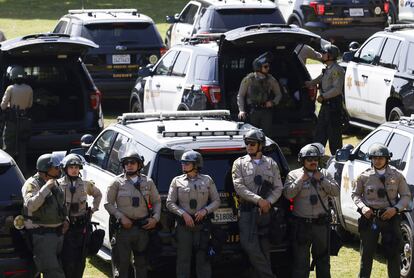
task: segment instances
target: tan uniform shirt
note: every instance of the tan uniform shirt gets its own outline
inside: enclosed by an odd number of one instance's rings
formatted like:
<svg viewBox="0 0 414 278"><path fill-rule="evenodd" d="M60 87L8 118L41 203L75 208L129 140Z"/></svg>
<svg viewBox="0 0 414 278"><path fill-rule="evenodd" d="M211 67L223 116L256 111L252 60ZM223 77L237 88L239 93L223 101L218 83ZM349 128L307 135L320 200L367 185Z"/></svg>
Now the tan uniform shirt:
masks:
<svg viewBox="0 0 414 278"><path fill-rule="evenodd" d="M182 216L186 212L191 215L193 215L198 211L205 208L209 214L214 211L220 206L221 201L215 184L211 177L207 175L199 174L195 178L190 178L185 174L183 174L174 178L171 183L168 194L166 205L169 210L173 213ZM196 200L197 204L195 209L190 208L190 200Z"/></svg>
<svg viewBox="0 0 414 278"><path fill-rule="evenodd" d="M273 189L266 199L273 205L278 200L282 193L283 186L280 175L279 169L277 163L271 158L266 156L262 156L258 164L248 155L239 158L234 161L232 169L232 175L234 187L237 194L244 200L256 204L261 198L258 193L260 185L255 184L254 177L261 174L263 182L265 179L273 185Z"/></svg>
<svg viewBox="0 0 414 278"><path fill-rule="evenodd" d="M343 69L336 62L324 69L324 72L315 79L311 81L311 84L314 85L320 84L320 95L325 99L329 99L343 94L344 78L345 73Z"/></svg>
<svg viewBox="0 0 414 278"><path fill-rule="evenodd" d="M2 101L0 105L2 110L4 110L9 107L11 108L16 107L17 107L22 110L27 109L31 107L33 102L33 91L31 87L29 85L25 84L14 84L9 86L8 86L4 94Z"/></svg>
<svg viewBox="0 0 414 278"><path fill-rule="evenodd" d="M354 186L353 191L351 196L357 207L361 209L368 207L376 209L386 208L392 206L397 207L401 211L407 207L411 199L411 193L404 177L394 166L387 166L384 176L385 176L385 187L389 198L392 204L390 205L385 195L382 199L378 195L378 189L384 189L384 185L380 179L380 175L372 168L367 169L359 175L353 185Z"/></svg>
<svg viewBox="0 0 414 278"><path fill-rule="evenodd" d="M284 191L284 196L288 199L294 199L294 205L293 214L299 217L308 218L317 218L327 213L323 207L317 195L318 193L326 209L328 209L328 196L338 196L340 190L336 181L327 173L325 169L321 169L323 179L316 185L317 191L311 183L311 178L304 182L301 179L305 171L303 167L289 172L285 182ZM313 206L311 203L311 195L315 195L317 202Z"/></svg>
<svg viewBox="0 0 414 278"><path fill-rule="evenodd" d="M246 106L250 104L252 102L248 99L251 99L251 94L255 93L254 92L248 88L251 86L251 79L249 76L254 73L256 79L257 77L260 73L255 72L250 74L243 79L241 83L237 97L237 102L239 109L239 111L244 112L245 112L247 108ZM278 104L282 97L282 92L279 84L277 80L270 74L269 73L267 77L268 79L268 86L267 86L269 89L275 96L272 102L276 105Z"/></svg>
<svg viewBox="0 0 414 278"><path fill-rule="evenodd" d="M59 185L64 192L65 200L67 210L67 215L76 217L86 214L87 204L87 195L93 196L93 208L95 211L99 209L99 205L102 198L102 194L100 190L95 186L93 182L89 181L85 181L78 177L73 183L75 190L73 197L70 189L72 184L69 177L65 176L58 180ZM70 210L72 204L77 204L78 210L76 211Z"/></svg>
<svg viewBox="0 0 414 278"><path fill-rule="evenodd" d="M107 198L105 205L105 209L112 215L119 219L123 216L125 216L132 220L148 217L148 210L143 197L145 198L148 204L152 206L153 213L152 217L158 221L160 220L161 206L161 201L159 193L153 181L146 176L141 174L138 178L140 185L139 186L141 193L136 189L132 180L128 178L123 174L114 179L108 188L106 196ZM136 207L133 206L133 198L139 198L139 205Z"/></svg>
<svg viewBox="0 0 414 278"><path fill-rule="evenodd" d="M29 178L24 184L22 188L22 194L24 201L24 205L26 212L29 217L33 216L33 212L37 211L44 203L45 199L51 194L52 194L50 190L47 186L43 186L46 182L43 180L37 174L34 176ZM35 224L29 219L25 219L25 227L28 229L38 228L39 226L46 227L57 227L61 224L55 225L48 225L44 224L40 225ZM41 187L37 186L33 179L37 178L41 180Z"/></svg>
<svg viewBox="0 0 414 278"><path fill-rule="evenodd" d="M313 48L308 45L304 44L300 45L298 45L295 50L298 54L299 59L306 65L307 59L312 59L317 61L321 61L322 57L322 54L314 50Z"/></svg>

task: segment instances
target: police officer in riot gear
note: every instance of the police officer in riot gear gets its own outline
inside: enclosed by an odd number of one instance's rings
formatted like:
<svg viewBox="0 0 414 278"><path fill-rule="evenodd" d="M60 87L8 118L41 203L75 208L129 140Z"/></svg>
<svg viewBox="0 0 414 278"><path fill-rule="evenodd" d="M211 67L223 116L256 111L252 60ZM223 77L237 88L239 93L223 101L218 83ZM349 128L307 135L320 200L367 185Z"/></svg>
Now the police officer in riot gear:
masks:
<svg viewBox="0 0 414 278"><path fill-rule="evenodd" d="M257 129L250 129L244 136L244 141L246 145L247 155L236 159L233 164L232 173L234 188L240 198L240 217L239 221L240 239L242 247L247 254L252 265L259 278L275 277L272 271L270 257L270 244L267 236L260 236L258 232L259 228L257 222L259 215L264 215L268 214L273 204L275 204L281 195L283 187L278 166L273 159L262 154L262 150L265 145L266 139L264 133ZM264 186L270 187L268 196L261 196L259 193Z"/></svg>
<svg viewBox="0 0 414 278"><path fill-rule="evenodd" d="M24 200L24 208L25 226L30 236L31 247L33 251L33 258L38 271L42 273L45 278L65 278L60 259L63 243L63 234L68 227L66 215L66 210L64 206L64 193L58 185L57 180L60 174L60 170L59 166L61 158L56 152L52 154L44 154L39 157L36 165L37 169L37 173L26 181L22 188L22 193Z"/></svg>
<svg viewBox="0 0 414 278"><path fill-rule="evenodd" d="M246 120L248 115L248 121L253 125L261 128L268 134L270 134L272 123L272 108L278 104L282 97L282 94L280 86L277 80L269 73L271 58L271 53L267 52L256 58L253 62L253 68L254 72L248 74L241 82L237 98L237 102L239 110L238 118L242 120Z"/></svg>
<svg viewBox="0 0 414 278"><path fill-rule="evenodd" d="M26 172L26 144L30 137L31 129L31 121L28 115L28 109L32 106L33 98L33 91L31 87L24 83L25 79L25 73L22 66L15 66L9 71L9 76L13 84L7 87L2 99L0 106L3 114L5 114L5 123L3 132L2 137L3 150L4 150L16 159L23 172Z"/></svg>
<svg viewBox="0 0 414 278"><path fill-rule="evenodd" d="M337 149L342 148L342 123L343 103L342 99L343 93L344 79L345 71L337 64L337 60L340 53L339 49L335 45L329 44L322 49L322 60L326 67L318 77L314 80L305 82L305 86L310 87L318 85L320 90L317 100L321 105L318 117L318 121L315 134L315 141L321 143L324 147L329 139L330 153L334 155Z"/></svg>
<svg viewBox="0 0 414 278"><path fill-rule="evenodd" d="M385 254L387 261L388 277L393 278L400 277L400 250L402 241L402 237L400 228L401 218L399 213L406 209L411 199L410 191L403 175L394 167L388 164L392 155L386 146L375 142L368 150L368 155L371 162L371 167L364 171L358 176L351 196L357 207L361 215L358 221L358 229L360 236L361 242L360 246L361 262L359 277L369 278L371 274L373 257L375 252L379 236L381 233L382 243L385 250Z"/></svg>
<svg viewBox="0 0 414 278"><path fill-rule="evenodd" d="M120 162L124 170L124 173L116 177L108 187L105 208L110 214L116 218L119 224L111 241L113 253L112 260L114 267L114 277L124 278L128 277L129 267L131 260L131 252L133 253L134 259L135 277L147 277L148 265L146 254L146 250L149 242L149 231L155 228L157 223L160 219L161 207L161 200L157 189L152 179L140 173L144 165L144 158L131 146L127 146L125 151L120 150Z"/></svg>
<svg viewBox="0 0 414 278"><path fill-rule="evenodd" d="M196 272L198 278L207 278L212 277L211 265L208 259L207 252L208 243L210 236L209 226L210 222L209 215L215 211L220 205L220 198L215 184L210 176L199 173L203 165L203 159L200 153L193 151L187 151L182 155L181 160L183 175L177 176L172 180L168 194L166 206L173 213L177 216L176 230L177 248L177 253L176 274L177 278L189 278L191 273L191 265L192 251L195 250Z"/></svg>
<svg viewBox="0 0 414 278"><path fill-rule="evenodd" d="M95 186L93 182L81 180L80 171L83 167L84 163L84 159L79 155L75 154L69 154L62 160L61 165L64 176L58 180L58 184L63 191L70 225L69 230L65 233L62 256L63 268L66 278L81 278L85 267L86 253L87 247L86 242L90 235L91 229L86 225L90 225L89 221L92 213L98 210L102 195L100 190ZM93 196L93 206L89 213L87 202L87 195Z"/></svg>
<svg viewBox="0 0 414 278"><path fill-rule="evenodd" d="M331 277L330 276L329 232L330 233L329 225L331 213L328 202L329 196L339 196L339 187L335 180L327 174L326 169L319 169L319 163L324 150L319 143L305 145L298 154L298 160L302 167L292 171L288 175L285 182L284 192L284 196L289 199L293 199L294 205L291 220L291 232L294 264L292 277L309 277L310 269L310 249L312 253L312 258L316 266L316 277L321 278Z"/></svg>

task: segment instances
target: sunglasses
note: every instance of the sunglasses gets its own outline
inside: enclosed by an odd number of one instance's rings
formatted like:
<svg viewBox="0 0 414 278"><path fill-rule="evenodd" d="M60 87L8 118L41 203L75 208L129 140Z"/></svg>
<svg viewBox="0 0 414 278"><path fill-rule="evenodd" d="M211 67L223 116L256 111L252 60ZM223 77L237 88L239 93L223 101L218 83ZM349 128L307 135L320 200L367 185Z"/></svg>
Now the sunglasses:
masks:
<svg viewBox="0 0 414 278"><path fill-rule="evenodd" d="M309 157L304 159L307 161L310 162L318 162L319 159L317 158L311 157Z"/></svg>
<svg viewBox="0 0 414 278"><path fill-rule="evenodd" d="M252 141L245 141L245 145L248 146L253 146L253 147L257 145L259 143Z"/></svg>
<svg viewBox="0 0 414 278"><path fill-rule="evenodd" d="M189 165L193 163L194 162L185 161L181 161L181 164L184 165Z"/></svg>

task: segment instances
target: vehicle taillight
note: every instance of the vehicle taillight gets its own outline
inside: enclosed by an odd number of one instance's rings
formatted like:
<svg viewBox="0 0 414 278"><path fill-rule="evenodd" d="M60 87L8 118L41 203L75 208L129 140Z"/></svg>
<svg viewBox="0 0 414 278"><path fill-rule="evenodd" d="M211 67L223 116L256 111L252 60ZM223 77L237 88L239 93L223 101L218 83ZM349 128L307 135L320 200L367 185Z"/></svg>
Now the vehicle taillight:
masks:
<svg viewBox="0 0 414 278"><path fill-rule="evenodd" d="M390 8L389 3L387 0L384 4L384 11L387 15L389 12L389 6Z"/></svg>
<svg viewBox="0 0 414 278"><path fill-rule="evenodd" d="M202 91L206 96L208 100L211 104L216 104L220 102L221 98L221 90L219 86L213 85L202 85L201 88Z"/></svg>
<svg viewBox="0 0 414 278"><path fill-rule="evenodd" d="M289 199L289 211L293 211L294 207L294 199Z"/></svg>
<svg viewBox="0 0 414 278"><path fill-rule="evenodd" d="M90 102L91 108L95 110L98 109L99 106L101 101L101 92L98 90L96 90L96 91L90 94Z"/></svg>
<svg viewBox="0 0 414 278"><path fill-rule="evenodd" d="M23 270L16 270L8 271L4 271L3 274L5 277L13 277L22 275L28 273L29 271L25 269L21 269Z"/></svg>
<svg viewBox="0 0 414 278"><path fill-rule="evenodd" d="M160 56L162 56L169 50L167 48L163 47L161 48L160 49Z"/></svg>
<svg viewBox="0 0 414 278"><path fill-rule="evenodd" d="M315 101L316 100L317 92L317 87L311 87L313 88L308 88L306 89L308 93L309 97L312 101Z"/></svg>
<svg viewBox="0 0 414 278"><path fill-rule="evenodd" d="M310 2L310 4L309 4L314 10L316 15L324 15L325 11L325 5L317 2Z"/></svg>

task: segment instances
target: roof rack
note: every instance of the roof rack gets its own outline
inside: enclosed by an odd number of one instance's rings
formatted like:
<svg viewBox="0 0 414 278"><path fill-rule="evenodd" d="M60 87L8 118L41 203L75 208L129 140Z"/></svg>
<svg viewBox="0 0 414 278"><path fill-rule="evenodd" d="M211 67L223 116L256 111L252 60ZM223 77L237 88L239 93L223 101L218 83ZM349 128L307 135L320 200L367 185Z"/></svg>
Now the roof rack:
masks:
<svg viewBox="0 0 414 278"><path fill-rule="evenodd" d="M399 120L399 123L405 124L410 126L413 125L414 125L414 114L410 114L412 115L410 117L406 116L402 116Z"/></svg>
<svg viewBox="0 0 414 278"><path fill-rule="evenodd" d="M74 9L67 12L70 14L81 14L88 13L89 17L90 16L94 13L105 13L109 14L120 13L132 13L130 14L135 15L138 13L137 9Z"/></svg>
<svg viewBox="0 0 414 278"><path fill-rule="evenodd" d="M218 42L220 38L223 33L211 33L207 34L198 34L192 37L188 37L181 40L184 44L188 44L193 45L206 43L215 42L213 41Z"/></svg>
<svg viewBox="0 0 414 278"><path fill-rule="evenodd" d="M394 24L390 25L391 26L385 28L384 30L390 32L396 31L404 29L414 29L414 24Z"/></svg>
<svg viewBox="0 0 414 278"><path fill-rule="evenodd" d="M147 113L149 112L139 113L124 113L117 118L118 123L125 125L128 122L145 119L157 119L162 120L166 118L178 118L197 117L201 118L206 117L226 117L230 116L230 110L204 110L202 111L179 111L161 112Z"/></svg>

